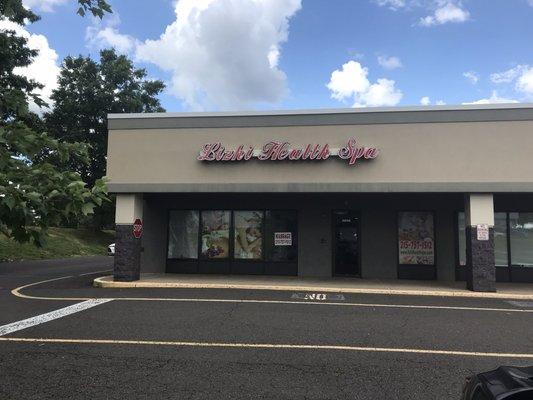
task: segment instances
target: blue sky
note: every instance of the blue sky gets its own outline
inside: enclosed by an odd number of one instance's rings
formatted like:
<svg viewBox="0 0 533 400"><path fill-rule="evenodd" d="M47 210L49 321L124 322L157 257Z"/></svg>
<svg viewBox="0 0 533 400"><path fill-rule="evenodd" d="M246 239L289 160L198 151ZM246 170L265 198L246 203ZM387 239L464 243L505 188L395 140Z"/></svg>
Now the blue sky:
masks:
<svg viewBox="0 0 533 400"><path fill-rule="evenodd" d="M167 83L167 90L160 98L167 111L315 108L444 104L459 104L469 102L528 102L533 100L533 0L207 0L110 0L115 13L102 21L75 16L75 0L24 0L25 4L42 16L41 21L26 27L33 46L42 50L42 56L27 73L46 84L48 92L53 89L58 65L65 56L79 54L97 56L99 49L111 46L133 58L136 65L147 69L150 77L162 79Z"/></svg>

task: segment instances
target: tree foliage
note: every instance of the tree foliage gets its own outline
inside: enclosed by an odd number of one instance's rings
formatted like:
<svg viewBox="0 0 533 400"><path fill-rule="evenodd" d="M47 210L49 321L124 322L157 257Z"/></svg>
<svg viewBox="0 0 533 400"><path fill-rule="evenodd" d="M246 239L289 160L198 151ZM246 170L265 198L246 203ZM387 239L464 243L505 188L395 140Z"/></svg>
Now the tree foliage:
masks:
<svg viewBox="0 0 533 400"><path fill-rule="evenodd" d="M63 60L57 88L51 96L55 104L53 111L45 115L46 126L51 135L64 142L83 142L88 144L90 162L85 164L73 159L70 165L72 169L79 173L85 182L91 184L105 175L107 146L107 113L125 113L160 112L164 111L156 97L164 88L163 82L156 80L147 80L145 69L136 69L130 59L123 55L117 55L114 50L103 50L100 54L100 62L95 61L88 57L68 57Z"/></svg>
<svg viewBox="0 0 533 400"><path fill-rule="evenodd" d="M30 99L38 105L45 104L34 91L43 86L15 72L15 68L29 66L37 52L28 48L26 39L17 35L13 30L0 30L0 231L20 242L31 241L40 245L48 227L66 219L76 218L80 215L91 213L96 206L100 206L106 200L105 185L102 180L95 181L91 188L84 183L79 174L68 169L68 164L89 162L86 146L80 143L65 143L51 137L41 130L43 126L38 117L30 112L28 106ZM23 7L21 0L0 0L0 17L22 25L40 19L33 12ZM80 0L80 3L93 13L92 7L102 7L101 2L92 0L86 1Z"/></svg>
<svg viewBox="0 0 533 400"><path fill-rule="evenodd" d="M102 18L106 12L111 13L112 11L110 6L106 0L78 0L79 7L77 12L81 17L85 16L88 11L92 13L95 17Z"/></svg>
<svg viewBox="0 0 533 400"><path fill-rule="evenodd" d="M106 200L104 183L100 180L89 190L78 174L61 167L74 158L82 161L88 159L85 147L78 143L61 143L44 133L37 133L29 128L23 121L13 121L0 128L0 193L2 193L0 204L0 228L2 232L20 242L33 240L39 245L42 241L43 235L47 227L59 224L61 221L92 213L95 206L100 206Z"/></svg>

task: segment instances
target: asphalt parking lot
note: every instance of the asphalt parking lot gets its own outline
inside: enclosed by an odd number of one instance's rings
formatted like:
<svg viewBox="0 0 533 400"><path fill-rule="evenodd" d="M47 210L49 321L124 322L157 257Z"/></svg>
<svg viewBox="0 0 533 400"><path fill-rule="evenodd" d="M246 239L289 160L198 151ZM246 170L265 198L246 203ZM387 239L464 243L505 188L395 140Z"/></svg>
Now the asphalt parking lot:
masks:
<svg viewBox="0 0 533 400"><path fill-rule="evenodd" d="M467 375L503 365L533 365L533 303L516 303L498 299L464 299L458 298L348 294L341 295L268 291L210 289L97 289L90 285L95 277L108 274L113 260L103 257L0 265L0 399L249 399L459 399L463 381Z"/></svg>

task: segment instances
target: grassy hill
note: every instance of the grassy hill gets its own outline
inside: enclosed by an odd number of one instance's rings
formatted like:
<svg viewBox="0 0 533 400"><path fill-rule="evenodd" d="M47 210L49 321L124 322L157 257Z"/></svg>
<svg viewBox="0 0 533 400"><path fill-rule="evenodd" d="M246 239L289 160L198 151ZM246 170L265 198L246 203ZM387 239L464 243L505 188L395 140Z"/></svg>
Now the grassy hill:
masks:
<svg viewBox="0 0 533 400"><path fill-rule="evenodd" d="M114 241L114 231L106 231L96 232L92 230L84 229L62 228L49 228L49 234L43 247L39 248L32 244L19 244L0 234L0 261L43 259L59 258L94 255L103 255L107 254L107 246Z"/></svg>

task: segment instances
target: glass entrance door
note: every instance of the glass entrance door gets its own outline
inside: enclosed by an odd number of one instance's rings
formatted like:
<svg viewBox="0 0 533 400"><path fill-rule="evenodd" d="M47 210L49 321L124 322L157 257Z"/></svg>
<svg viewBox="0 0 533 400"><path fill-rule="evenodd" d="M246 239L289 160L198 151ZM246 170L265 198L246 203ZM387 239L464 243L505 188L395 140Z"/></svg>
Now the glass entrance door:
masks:
<svg viewBox="0 0 533 400"><path fill-rule="evenodd" d="M334 241L333 245L334 257L334 275L360 276L359 253L359 216L355 212L344 210L333 212L334 234Z"/></svg>

